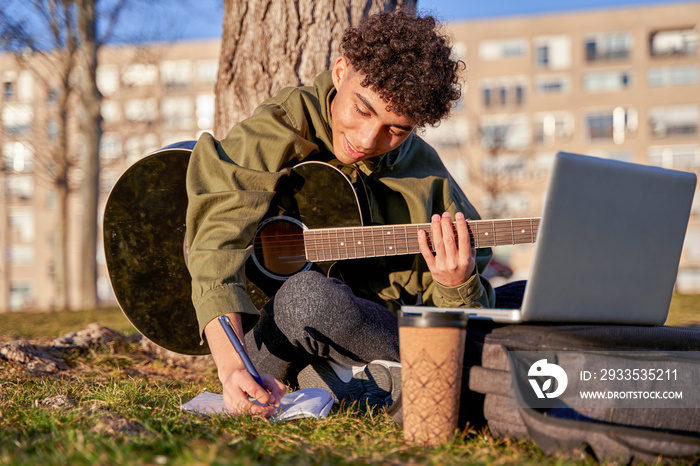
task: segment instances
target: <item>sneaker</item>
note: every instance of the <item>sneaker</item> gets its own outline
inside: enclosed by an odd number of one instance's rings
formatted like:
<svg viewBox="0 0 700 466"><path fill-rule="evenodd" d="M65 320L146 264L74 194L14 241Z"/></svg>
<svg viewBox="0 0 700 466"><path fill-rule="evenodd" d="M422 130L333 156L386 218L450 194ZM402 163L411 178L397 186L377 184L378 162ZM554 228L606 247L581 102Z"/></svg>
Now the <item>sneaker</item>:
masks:
<svg viewBox="0 0 700 466"><path fill-rule="evenodd" d="M385 407L394 420L400 423L401 411L401 367L400 363L390 361L376 360L364 366L345 366L324 360L306 367L299 373L297 378L300 388L322 388L330 392L336 401L348 403L357 401L360 408L373 407Z"/></svg>

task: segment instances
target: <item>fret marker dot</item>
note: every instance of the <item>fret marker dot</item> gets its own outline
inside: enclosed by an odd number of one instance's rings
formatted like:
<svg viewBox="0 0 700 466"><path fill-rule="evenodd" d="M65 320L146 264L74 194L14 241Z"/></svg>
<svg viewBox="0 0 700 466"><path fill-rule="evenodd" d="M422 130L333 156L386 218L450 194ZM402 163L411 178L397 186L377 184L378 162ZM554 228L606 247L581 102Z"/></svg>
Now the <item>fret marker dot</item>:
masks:
<svg viewBox="0 0 700 466"><path fill-rule="evenodd" d="M394 248L391 246L389 246L389 250L392 250Z"/></svg>
<svg viewBox="0 0 700 466"><path fill-rule="evenodd" d="M521 229L521 233L525 233L525 232L524 228L522 231Z"/></svg>
<svg viewBox="0 0 700 466"><path fill-rule="evenodd" d="M485 236L488 236L490 234L487 232L485 232Z"/></svg>
<svg viewBox="0 0 700 466"><path fill-rule="evenodd" d="M342 242L341 241L340 246L344 246L344 242Z"/></svg>
<svg viewBox="0 0 700 466"><path fill-rule="evenodd" d="M362 244L361 240L360 242L359 240L357 244L359 245Z"/></svg>

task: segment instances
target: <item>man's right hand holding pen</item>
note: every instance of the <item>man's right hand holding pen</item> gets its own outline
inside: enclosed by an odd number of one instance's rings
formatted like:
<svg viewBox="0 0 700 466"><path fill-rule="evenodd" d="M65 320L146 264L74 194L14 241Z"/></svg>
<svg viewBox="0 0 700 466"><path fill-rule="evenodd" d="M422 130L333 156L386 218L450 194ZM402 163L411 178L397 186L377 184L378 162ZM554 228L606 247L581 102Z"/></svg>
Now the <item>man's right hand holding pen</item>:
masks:
<svg viewBox="0 0 700 466"><path fill-rule="evenodd" d="M286 386L269 374L261 373L259 375L265 387L260 386L255 380L234 348L218 319L212 319L205 328L205 332L210 349L218 370L219 378L222 384L224 401L227 408L231 413L236 414L248 413L254 416L262 416L268 418L274 415L281 399L286 392ZM240 315L236 313L226 314L238 335L243 335ZM251 401L249 396L255 399L258 403Z"/></svg>

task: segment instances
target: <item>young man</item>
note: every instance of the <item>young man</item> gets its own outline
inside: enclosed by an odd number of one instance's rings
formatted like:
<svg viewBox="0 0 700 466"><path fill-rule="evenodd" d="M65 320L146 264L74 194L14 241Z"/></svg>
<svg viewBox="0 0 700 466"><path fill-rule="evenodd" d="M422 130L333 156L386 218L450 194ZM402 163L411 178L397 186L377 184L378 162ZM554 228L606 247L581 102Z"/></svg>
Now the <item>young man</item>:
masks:
<svg viewBox="0 0 700 466"><path fill-rule="evenodd" d="M193 281L193 300L202 332L216 363L226 405L231 412L270 416L286 389L281 380L330 389L338 399L391 407L401 394L396 310L403 304L422 304L448 307L493 306L493 289L480 275L491 257L490 250L472 250L465 218L478 219L478 214L444 167L435 151L415 134L415 129L436 124L445 117L460 95L458 79L459 62L451 59L451 50L432 17L418 18L399 12L373 16L357 28L347 29L342 42L342 55L329 71L318 76L313 86L283 89L230 131L220 142L204 134L194 149L188 169L188 265ZM421 255L344 262L343 282L312 271L302 272L287 280L271 302L258 311L247 295L243 268L257 224L264 218L284 170L306 160L323 161L338 167L368 199L369 223L378 224L431 223L434 253L429 249L425 231L418 232ZM215 317L228 313L240 335L246 332L245 345L268 390L255 383L235 353ZM251 403L249 395L264 405Z"/></svg>

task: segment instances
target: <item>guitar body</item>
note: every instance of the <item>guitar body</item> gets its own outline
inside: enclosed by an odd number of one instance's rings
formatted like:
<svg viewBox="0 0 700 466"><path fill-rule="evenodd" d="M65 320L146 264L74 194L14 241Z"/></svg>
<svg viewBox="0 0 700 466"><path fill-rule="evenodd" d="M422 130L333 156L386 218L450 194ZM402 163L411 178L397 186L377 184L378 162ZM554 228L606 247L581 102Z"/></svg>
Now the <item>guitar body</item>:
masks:
<svg viewBox="0 0 700 466"><path fill-rule="evenodd" d="M186 182L187 167L195 141L188 141L170 146L152 153L131 166L120 178L111 191L105 209L103 229L107 269L115 296L124 314L137 330L161 347L181 354L200 355L209 353L209 347L200 344L198 321L191 297L191 277L186 265L184 250L187 205ZM261 308L276 292L285 280L294 274L313 267L326 272L332 263L310 264L305 259L302 232L305 228L354 227L363 225L356 193L348 179L337 169L322 162L305 162L294 167L289 176L282 179L267 215L258 227L253 243L253 253L246 263L247 293L257 308ZM289 243L289 237L300 240Z"/></svg>
<svg viewBox="0 0 700 466"><path fill-rule="evenodd" d="M273 296L285 280L296 273L313 268L327 273L333 263L310 263L306 261L304 248L303 229L362 226L362 217L356 193L352 185L343 173L330 165L320 162L304 162L294 167L288 177L283 178L266 216L259 226L253 241L253 253L246 263L247 293L258 310Z"/></svg>

